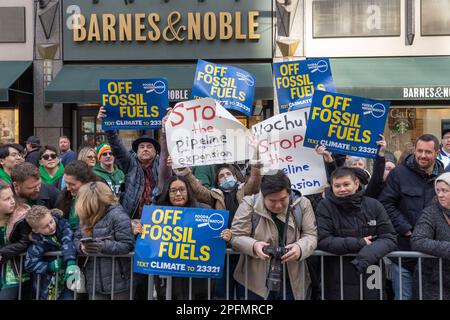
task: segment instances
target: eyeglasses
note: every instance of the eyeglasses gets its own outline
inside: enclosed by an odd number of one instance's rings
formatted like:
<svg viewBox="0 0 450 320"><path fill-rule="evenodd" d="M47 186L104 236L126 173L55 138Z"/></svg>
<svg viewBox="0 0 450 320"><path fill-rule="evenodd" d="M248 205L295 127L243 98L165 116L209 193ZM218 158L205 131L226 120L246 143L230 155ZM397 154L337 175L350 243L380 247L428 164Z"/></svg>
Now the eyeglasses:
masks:
<svg viewBox="0 0 450 320"><path fill-rule="evenodd" d="M112 152L104 152L100 155L102 156L106 156L104 157L108 156L112 156Z"/></svg>
<svg viewBox="0 0 450 320"><path fill-rule="evenodd" d="M175 188L171 188L170 190L169 188L169 193L172 194L177 194L179 191L181 194L185 194L187 193L187 189L185 188L181 188L177 189Z"/></svg>
<svg viewBox="0 0 450 320"><path fill-rule="evenodd" d="M96 158L95 156L92 155L85 157L90 160L92 160Z"/></svg>
<svg viewBox="0 0 450 320"><path fill-rule="evenodd" d="M55 153L51 154L46 154L42 155L42 159L46 160L47 161L51 158L52 160L53 158L53 160L57 158L57 154L53 154Z"/></svg>

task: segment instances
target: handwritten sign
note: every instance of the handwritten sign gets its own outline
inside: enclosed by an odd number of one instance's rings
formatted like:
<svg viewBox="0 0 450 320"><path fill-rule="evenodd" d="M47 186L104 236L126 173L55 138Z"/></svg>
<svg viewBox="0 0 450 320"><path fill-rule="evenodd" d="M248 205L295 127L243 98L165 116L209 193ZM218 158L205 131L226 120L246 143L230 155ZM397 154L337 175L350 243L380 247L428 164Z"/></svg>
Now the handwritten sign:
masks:
<svg viewBox="0 0 450 320"><path fill-rule="evenodd" d="M305 195L321 192L323 187L326 183L326 174L322 157L317 155L315 151L303 146L309 112L309 108L302 109L277 115L257 124L252 127L254 133L257 137L258 141L258 148L261 159L264 164L263 173L270 174L270 170L283 170L291 180L292 188L299 190Z"/></svg>
<svg viewBox="0 0 450 320"><path fill-rule="evenodd" d="M172 159L174 168L215 164L228 163L249 159L253 153L250 144L251 136L251 132L245 127L231 114L213 99L209 98L181 102L175 106L166 123L166 132L168 148Z"/></svg>

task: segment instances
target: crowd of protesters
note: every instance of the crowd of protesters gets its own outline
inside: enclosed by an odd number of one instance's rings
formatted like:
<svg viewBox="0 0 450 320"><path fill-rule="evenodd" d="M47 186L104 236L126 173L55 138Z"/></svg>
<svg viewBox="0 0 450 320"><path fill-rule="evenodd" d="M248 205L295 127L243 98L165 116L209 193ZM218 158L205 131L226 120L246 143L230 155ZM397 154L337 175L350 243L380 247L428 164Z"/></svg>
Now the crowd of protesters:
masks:
<svg viewBox="0 0 450 320"><path fill-rule="evenodd" d="M328 299L380 299L380 290L392 289L391 298L407 300L418 298L419 277L422 283L424 299L450 298L450 175L448 165L450 161L450 130L444 130L441 141L431 134L424 134L415 141L414 150L405 152L400 162L386 148L384 137L380 137L378 154L370 174L366 159L332 154L323 146L317 146L316 152L323 157L329 183L319 195L306 196L291 188L291 182L283 171L262 175L260 160L251 161L243 171L237 163L189 168L172 169L164 129L158 141L146 134L132 142L132 150L127 150L115 131L106 131L107 143L72 151L68 137L60 137L59 146L41 145L39 137L28 137L25 149L17 144L0 145L0 300L33 299L145 299L154 294L145 275L134 273L127 254L133 252L136 239L142 229L140 222L143 207L147 205L221 209L229 211L229 222L221 236L238 255L231 255L226 272L209 286L207 279L192 279L177 277L171 279L173 299L207 299L210 293L215 299L316 299L322 297ZM427 259L419 266L416 258L385 258L390 252L414 250L443 259ZM383 284L381 288L366 286L372 273L366 272L370 266L380 266ZM155 277L155 291L159 299L164 299L168 283L166 277ZM322 250L337 256L325 257L322 267L313 255L315 250ZM85 277L84 290L68 284L75 275ZM279 277L275 272L280 265L285 266ZM98 119L105 117L105 110L100 108ZM48 254L59 251L59 256Z"/></svg>

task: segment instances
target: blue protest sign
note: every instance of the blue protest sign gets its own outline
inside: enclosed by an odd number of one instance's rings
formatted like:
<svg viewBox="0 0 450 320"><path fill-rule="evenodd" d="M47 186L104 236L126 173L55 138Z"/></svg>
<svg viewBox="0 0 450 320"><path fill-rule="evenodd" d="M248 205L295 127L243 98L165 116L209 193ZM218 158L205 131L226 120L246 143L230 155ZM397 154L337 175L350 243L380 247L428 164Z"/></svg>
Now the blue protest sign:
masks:
<svg viewBox="0 0 450 320"><path fill-rule="evenodd" d="M250 117L252 115L254 95L255 91L256 81L252 75L246 71L236 67L216 64L198 59L197 68L193 86L192 95L193 99L210 97L215 99L227 109L232 109L240 112Z"/></svg>
<svg viewBox="0 0 450 320"><path fill-rule="evenodd" d="M220 238L220 232L228 226L228 211L194 208L151 206L144 206L141 221L142 231L136 242L134 261L134 271L140 273L172 276L208 278L218 278L222 276L226 245L224 240Z"/></svg>
<svg viewBox="0 0 450 320"><path fill-rule="evenodd" d="M386 101L382 101L353 96L337 93L326 92L317 90L314 94L306 131L304 146L312 148L319 144L325 146L329 151L337 153L369 158L377 158L378 148L376 141L380 140L379 134L383 134L387 115L389 111L390 103Z"/></svg>
<svg viewBox="0 0 450 320"><path fill-rule="evenodd" d="M102 130L134 130L157 129L162 128L162 119L165 115L169 105L168 94L168 83L166 78L154 78L152 79L142 79L122 80L100 79L101 105L105 107L107 116L102 121Z"/></svg>
<svg viewBox="0 0 450 320"><path fill-rule="evenodd" d="M319 90L331 92L336 92L336 88L333 81L331 70L331 66L328 58L310 58L310 59L295 61L274 63L273 68L279 108L280 113L310 107L313 95L315 90Z"/></svg>

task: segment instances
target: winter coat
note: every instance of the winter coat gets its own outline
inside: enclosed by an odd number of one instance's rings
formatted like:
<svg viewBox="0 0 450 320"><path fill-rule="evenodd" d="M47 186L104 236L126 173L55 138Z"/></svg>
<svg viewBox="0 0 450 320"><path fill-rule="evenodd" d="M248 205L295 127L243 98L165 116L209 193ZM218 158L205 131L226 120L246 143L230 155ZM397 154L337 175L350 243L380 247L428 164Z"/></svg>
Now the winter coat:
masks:
<svg viewBox="0 0 450 320"><path fill-rule="evenodd" d="M125 176L122 170L121 170L116 166L114 166L114 171L111 173L103 169L100 165L101 164L96 164L93 169L93 172L98 176L106 183L108 184L108 185L116 196L120 197L121 194L124 190L124 184Z"/></svg>
<svg viewBox="0 0 450 320"><path fill-rule="evenodd" d="M135 152L133 151L128 151L121 142L116 131L106 131L108 140L117 163L122 169L125 175L125 189L120 198L120 203L131 218L139 218L139 213L137 212L141 198L145 188L145 181L144 172ZM168 155L167 146L165 138L165 135L161 135L161 139L160 143L161 147L161 154L156 156L153 162L152 169L153 177L156 183L155 187L152 191L152 197L157 196L161 191L165 181L170 177L171 172L166 164Z"/></svg>
<svg viewBox="0 0 450 320"><path fill-rule="evenodd" d="M404 235L409 230L413 231L416 223L421 215L423 209L427 207L432 201L435 196L435 180L443 171L443 167L441 161L436 161L432 174L430 175L417 168L413 154L406 158L404 163L399 165L391 171L386 181L384 189L379 197L379 201L382 203L386 210L398 235L398 249L401 251L411 251L410 238ZM412 272L418 259L410 259L406 258L402 260L402 266ZM392 259L393 263L397 263L397 259Z"/></svg>
<svg viewBox="0 0 450 320"><path fill-rule="evenodd" d="M77 153L72 150L69 150L65 152L60 154L59 156L64 167L65 167L70 163L73 161L77 160Z"/></svg>
<svg viewBox="0 0 450 320"><path fill-rule="evenodd" d="M36 200L31 200L23 199L27 204L32 205L41 205L46 207L51 210L52 209L56 207L57 200L60 193L60 191L53 185L47 185L43 183L42 182L40 191Z"/></svg>
<svg viewBox="0 0 450 320"><path fill-rule="evenodd" d="M37 167L39 167L40 164L39 163L40 158L39 153L40 147L38 147L33 149L29 152L27 154L25 157L25 161L33 164Z"/></svg>
<svg viewBox="0 0 450 320"><path fill-rule="evenodd" d="M383 179L385 167L385 157L378 156L374 162L372 173L372 175L365 189L365 196L377 199L381 193L384 187ZM337 162L339 162L335 160L331 162L325 162L325 165L327 176L328 181L331 181L331 175L334 170L338 167Z"/></svg>
<svg viewBox="0 0 450 320"><path fill-rule="evenodd" d="M114 292L117 293L123 292L130 289L130 277L131 273L130 258L114 258L114 270L111 257L99 257L89 256L84 271L86 279L86 289L88 293L93 293L94 275L95 270L95 291L102 294L111 294L112 288L112 281L114 275ZM117 204L109 207L103 217L95 224L92 234L93 238L112 236L112 239L104 240L104 246L100 254L111 256L129 254L134 248L134 237L130 218L121 205ZM76 231L74 240L76 248L81 252L80 246L81 244L80 240L88 235L84 234L82 228Z"/></svg>
<svg viewBox="0 0 450 320"><path fill-rule="evenodd" d="M318 249L337 255L356 254L356 257L343 257L343 298L347 300L355 300L360 298L360 274L363 273L363 285L370 275L365 273L367 268L371 265L379 265L379 261L387 254L397 248L395 231L389 218L383 206L377 200L362 195L361 207L350 210L346 210L340 205L336 203L331 195L332 191L328 187L325 192L326 196L319 204L316 211L319 237ZM324 262L324 287L325 299L330 300L340 299L340 257L325 257ZM364 284L363 299L379 299L379 289L370 289ZM363 238L371 235L379 237L368 246Z"/></svg>
<svg viewBox="0 0 450 320"><path fill-rule="evenodd" d="M416 224L411 240L412 249L427 254L442 258L443 292L443 300L450 300L450 225L444 217L444 209L435 202L423 210L422 214ZM439 259L422 259L422 289L423 299L430 300L439 300ZM418 265L415 271L415 280L418 284ZM418 298L418 293L415 294Z"/></svg>
<svg viewBox="0 0 450 320"><path fill-rule="evenodd" d="M266 286L266 280L269 270L270 264L270 260L265 261L256 256L253 250L254 244L258 241L262 241L270 243L275 246L279 245L278 229L271 216L271 213L265 208L263 195L260 193L256 195L244 197L234 217L231 229L232 235L231 244L233 249L241 253L238 264L235 269L234 276L235 280L250 290L263 298L267 298L270 292ZM291 213L288 223L287 236L286 244L296 243L301 249L301 255L299 260L302 261L309 257L315 249L317 244L317 230L314 213L309 200L302 196L293 198L293 205L301 207L302 215L301 226L296 226L294 218ZM289 278L293 294L296 300L303 300L307 298L307 293L310 283L309 271L306 265L294 260L286 263ZM255 214L261 216L253 231L252 216ZM285 214L279 216L284 223L285 221Z"/></svg>
<svg viewBox="0 0 450 320"><path fill-rule="evenodd" d="M7 225L6 234L9 244L5 246L0 248L0 255L2 258L0 262L0 268L7 260L12 259L12 263L15 275L19 276L20 272L20 255L26 252L28 247L31 242L29 236L31 232L31 228L25 220L25 216L28 211L31 207L24 205L17 208L12 215L9 220Z"/></svg>
<svg viewBox="0 0 450 320"><path fill-rule="evenodd" d="M66 219L62 218L62 212L57 209L52 210L52 215L56 224L56 234L57 242L53 241L53 236L46 236L32 232L31 237L31 244L27 251L25 259L25 268L27 272L41 275L39 294L40 299L47 299L48 294L49 284L54 273L50 268L51 262L57 258L43 255L49 252L61 251L61 257L63 261L63 266L65 267L68 261L75 261L77 255L73 237L73 233Z"/></svg>
<svg viewBox="0 0 450 320"><path fill-rule="evenodd" d="M192 173L188 173L186 177L190 184L194 192L195 197L199 202L204 203L218 210L227 210L225 204L224 195L222 190L215 188L209 190L201 184L201 183ZM252 166L249 180L245 183L240 183L236 194L237 202L241 203L245 195L246 196L251 195L259 192L262 177L260 173L260 169Z"/></svg>

